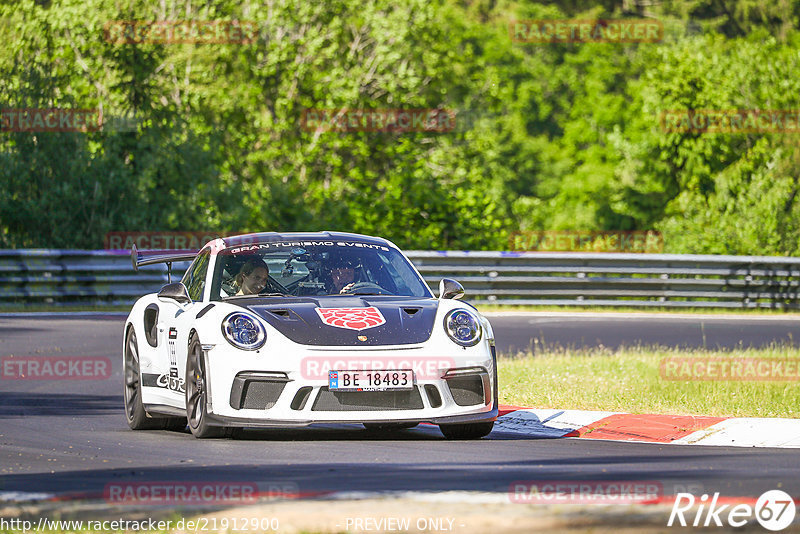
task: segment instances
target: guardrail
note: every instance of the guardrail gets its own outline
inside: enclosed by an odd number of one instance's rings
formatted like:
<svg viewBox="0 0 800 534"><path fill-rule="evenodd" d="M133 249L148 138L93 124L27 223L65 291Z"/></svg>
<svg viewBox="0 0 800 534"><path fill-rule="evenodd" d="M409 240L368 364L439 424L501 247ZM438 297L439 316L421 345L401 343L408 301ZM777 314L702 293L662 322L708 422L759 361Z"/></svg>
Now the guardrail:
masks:
<svg viewBox="0 0 800 534"><path fill-rule="evenodd" d="M591 253L497 252L431 252L415 251L409 255L429 284L445 276L457 279L464 285L467 295L473 302L503 305L587 305L653 307L796 308L800 307L800 258L751 256Z"/></svg>
<svg viewBox="0 0 800 534"><path fill-rule="evenodd" d="M138 273L133 271L129 251L111 251L20 249L16 250L0 250L0 305L22 306L28 304L71 305L131 305L139 296L156 291L168 282L167 268L164 264L141 267ZM173 281L181 278L188 262L174 264L172 272Z"/></svg>
<svg viewBox="0 0 800 534"><path fill-rule="evenodd" d="M409 256L431 287L436 288L442 277L456 278L466 287L467 300L477 304L516 305L586 305L660 307L800 308L800 258L746 256L639 254L449 251L409 251ZM91 305L130 304L141 295L156 291L167 282L166 265L143 266L138 273L132 271L129 253L122 251L49 250L0 250L0 305L20 307L33 303L57 305ZM181 277L188 263L173 265L173 281Z"/></svg>

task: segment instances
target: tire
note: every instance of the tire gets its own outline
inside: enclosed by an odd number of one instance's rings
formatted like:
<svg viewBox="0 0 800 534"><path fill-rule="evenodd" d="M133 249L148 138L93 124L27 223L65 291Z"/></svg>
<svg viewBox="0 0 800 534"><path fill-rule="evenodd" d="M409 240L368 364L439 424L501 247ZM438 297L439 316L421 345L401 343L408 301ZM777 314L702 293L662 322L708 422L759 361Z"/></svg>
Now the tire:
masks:
<svg viewBox="0 0 800 534"><path fill-rule="evenodd" d="M494 422L458 424L439 424L440 430L446 439L453 440L468 440L479 439L488 435L493 430Z"/></svg>
<svg viewBox="0 0 800 534"><path fill-rule="evenodd" d="M206 408L207 400L207 390L205 386L205 365L200 342L195 333L190 336L187 358L185 386L187 418L189 430L197 438L202 439L223 437L226 433L224 427L216 427L209 424Z"/></svg>
<svg viewBox="0 0 800 534"><path fill-rule="evenodd" d="M133 327L129 327L126 335L124 377L124 405L127 423L132 430L161 430L165 429L182 430L186 427L186 420L179 417L150 417L145 410L142 401L142 391L137 338Z"/></svg>
<svg viewBox="0 0 800 534"><path fill-rule="evenodd" d="M409 429L416 427L420 423L408 422L406 423L362 423L364 427L368 430L373 431L378 431L393 432L402 430Z"/></svg>

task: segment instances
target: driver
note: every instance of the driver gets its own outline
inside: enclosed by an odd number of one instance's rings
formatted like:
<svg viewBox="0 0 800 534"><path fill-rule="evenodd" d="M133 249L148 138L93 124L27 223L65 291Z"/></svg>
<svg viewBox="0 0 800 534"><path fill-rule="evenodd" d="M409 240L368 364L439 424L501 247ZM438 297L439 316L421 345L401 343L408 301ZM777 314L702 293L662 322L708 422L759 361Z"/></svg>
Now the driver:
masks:
<svg viewBox="0 0 800 534"><path fill-rule="evenodd" d="M334 263L329 272L331 283L329 290L329 294L346 294L355 284L356 265L352 260L341 258Z"/></svg>
<svg viewBox="0 0 800 534"><path fill-rule="evenodd" d="M253 258L244 263L241 268L235 279L236 284L239 290L235 295L248 295L257 294L265 288L269 280L269 268L262 258Z"/></svg>

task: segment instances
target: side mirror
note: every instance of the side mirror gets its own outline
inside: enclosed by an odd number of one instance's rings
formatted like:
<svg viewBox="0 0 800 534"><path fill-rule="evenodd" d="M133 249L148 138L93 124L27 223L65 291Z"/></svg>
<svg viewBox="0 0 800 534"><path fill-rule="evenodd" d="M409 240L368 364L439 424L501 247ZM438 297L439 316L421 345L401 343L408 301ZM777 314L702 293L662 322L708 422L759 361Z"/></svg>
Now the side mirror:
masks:
<svg viewBox="0 0 800 534"><path fill-rule="evenodd" d="M465 293L463 286L455 280L445 278L440 281L439 288L439 299L459 299L463 297Z"/></svg>
<svg viewBox="0 0 800 534"><path fill-rule="evenodd" d="M158 292L158 297L171 299L181 303L190 303L192 300L185 285L179 281L175 283L167 284Z"/></svg>

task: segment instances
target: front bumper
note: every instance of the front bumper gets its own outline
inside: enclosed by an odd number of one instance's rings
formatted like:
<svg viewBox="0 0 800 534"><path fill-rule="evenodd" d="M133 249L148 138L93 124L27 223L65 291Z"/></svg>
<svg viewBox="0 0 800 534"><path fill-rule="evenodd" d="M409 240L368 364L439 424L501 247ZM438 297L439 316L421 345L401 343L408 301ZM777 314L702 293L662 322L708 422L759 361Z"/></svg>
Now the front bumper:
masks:
<svg viewBox="0 0 800 534"><path fill-rule="evenodd" d="M214 415L208 415L208 423L212 426L251 428L301 427L322 423L360 423L364 422L381 423L429 423L433 424L476 423L496 421L499 410L495 407L488 412L474 414L439 417L428 420L422 420L418 418L406 419L361 419L353 420L349 419L337 420L299 420L295 419L287 420L279 420L275 419L263 420Z"/></svg>
<svg viewBox="0 0 800 534"><path fill-rule="evenodd" d="M435 424L491 422L498 417L496 375L494 350L487 343L461 351L449 351L456 355L438 359L433 355L443 353L424 346L364 351L338 351L302 350L278 362L274 359L253 353L247 356L251 361L232 369L218 362L231 360L225 351L213 350L205 353L209 402L207 407L208 421L210 425L248 428L299 427L317 423L376 423L425 422ZM398 369L418 366L420 361L427 362L427 371L415 376L414 389L397 392L340 392L328 390L327 378L307 375L307 358L319 359L321 355L345 363L347 369L361 368L354 361L378 360L389 363L383 369ZM337 369L343 366L332 363L332 368ZM323 370L320 375L327 377L327 370ZM436 361L435 370L429 364Z"/></svg>

